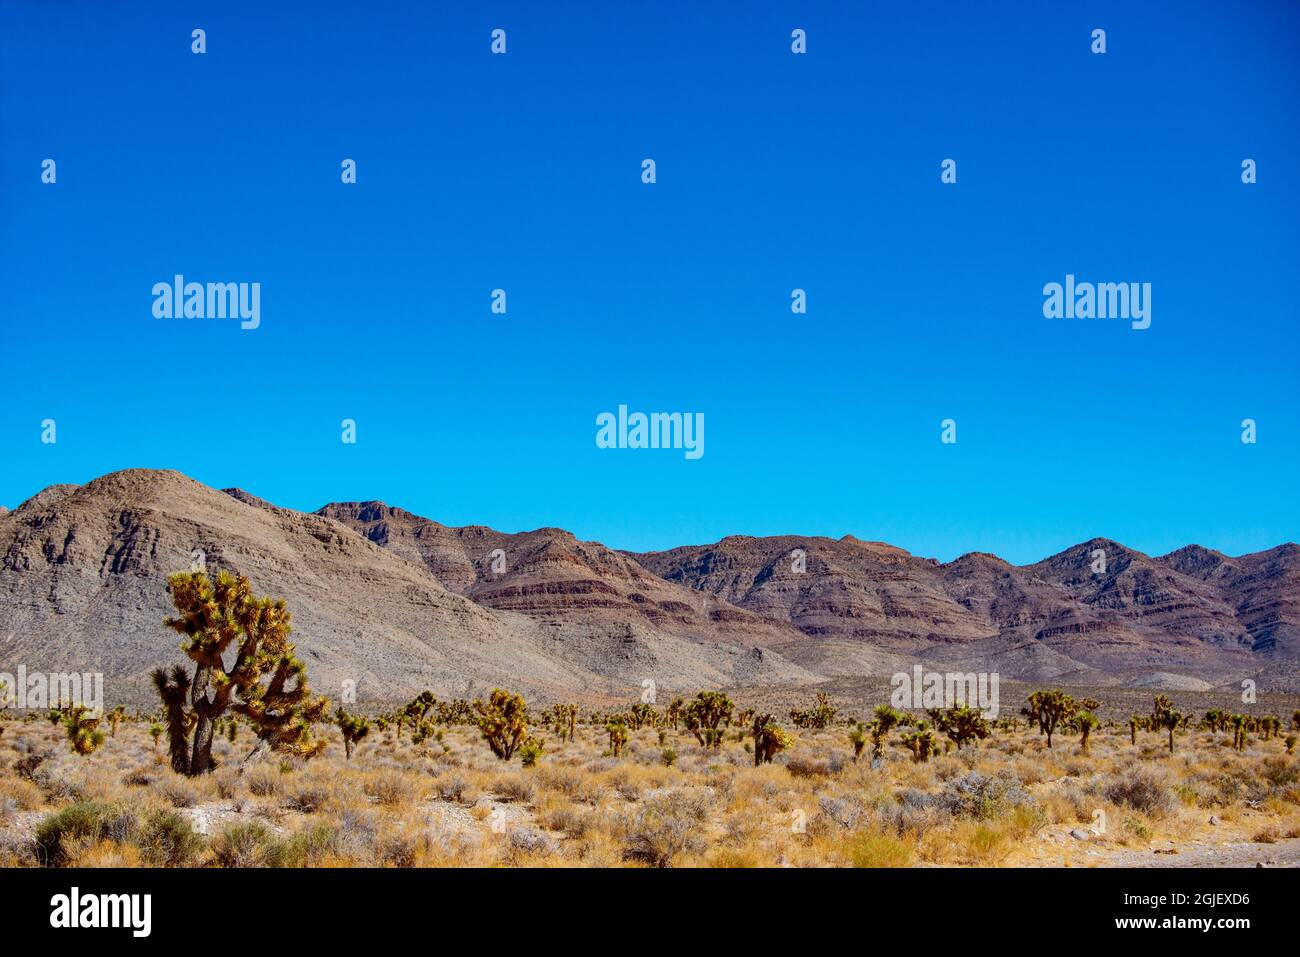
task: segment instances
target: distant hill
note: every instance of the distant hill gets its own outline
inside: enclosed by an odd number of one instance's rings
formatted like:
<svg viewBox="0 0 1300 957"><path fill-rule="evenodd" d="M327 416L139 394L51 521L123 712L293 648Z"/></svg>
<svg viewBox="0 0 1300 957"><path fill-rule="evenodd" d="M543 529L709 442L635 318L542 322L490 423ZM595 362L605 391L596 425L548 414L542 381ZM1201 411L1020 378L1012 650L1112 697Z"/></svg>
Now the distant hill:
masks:
<svg viewBox="0 0 1300 957"><path fill-rule="evenodd" d="M333 503L312 514L280 508L239 489L216 491L173 471L130 470L108 474L84 486L53 485L0 517L0 671L103 671L109 701L152 702L147 673L157 665L181 662L177 636L161 626L170 609L165 578L198 562L247 574L258 593L285 597L294 618L295 638L316 690L335 697L350 679L361 701L397 701L427 687L442 696L474 696L501 684L541 698L628 699L648 681L667 691L805 684L833 678L888 674L919 661L937 667L998 671L1010 679L1140 687L1218 687L1252 676L1264 691L1297 690L1300 650L1300 549L1294 544L1235 558L1193 545L1156 559L1104 539L1088 541L1033 565L1018 567L979 552L942 564L882 543L797 536L741 537L647 554L622 553L553 527L511 534L480 526L452 528L380 502ZM1098 550L1106 552L1105 571L1095 571Z"/></svg>

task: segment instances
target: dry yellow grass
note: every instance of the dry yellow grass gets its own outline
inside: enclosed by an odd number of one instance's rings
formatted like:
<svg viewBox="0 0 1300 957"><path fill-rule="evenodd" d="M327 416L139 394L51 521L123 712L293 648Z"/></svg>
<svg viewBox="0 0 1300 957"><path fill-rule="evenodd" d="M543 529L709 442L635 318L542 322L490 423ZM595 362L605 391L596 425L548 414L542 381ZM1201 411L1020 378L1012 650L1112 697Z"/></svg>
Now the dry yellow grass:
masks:
<svg viewBox="0 0 1300 957"><path fill-rule="evenodd" d="M580 726L575 742L549 740L536 767L496 760L472 727L454 726L422 746L374 730L348 762L339 740L310 763L272 757L240 774L237 765L252 741L218 742L216 773L195 779L176 776L148 738L146 723L128 722L92 756L71 755L57 727L9 719L0 735L0 865L34 867L50 859L72 866L365 866L420 867L506 866L845 867L1083 865L1204 841L1241 842L1274 854L1300 840L1300 758L1286 754L1282 741L1252 738L1244 752L1200 731L1180 736L1172 756L1157 735L1142 735L1134 748L1125 729L1099 729L1086 755L1064 736L1050 752L1034 731L1001 732L982 744L917 763L895 745L874 768L868 754L854 762L846 727L800 732L794 749L757 769L745 744L729 734L719 751L704 750L686 732L633 731L622 758L611 758L604 729ZM665 745L678 752L672 767L661 759Z"/></svg>

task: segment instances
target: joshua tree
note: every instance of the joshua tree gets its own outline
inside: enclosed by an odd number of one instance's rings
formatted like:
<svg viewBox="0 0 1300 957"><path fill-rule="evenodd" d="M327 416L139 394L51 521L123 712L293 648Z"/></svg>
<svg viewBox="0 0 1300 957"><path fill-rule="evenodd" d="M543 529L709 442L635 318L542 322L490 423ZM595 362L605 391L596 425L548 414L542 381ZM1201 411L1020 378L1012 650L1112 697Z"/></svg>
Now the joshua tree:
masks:
<svg viewBox="0 0 1300 957"><path fill-rule="evenodd" d="M606 722L605 728L608 733L611 753L616 758L620 757L623 749L628 739L628 729L622 717L613 718Z"/></svg>
<svg viewBox="0 0 1300 957"><path fill-rule="evenodd" d="M754 742L754 763L756 767L764 763L770 763L775 754L789 747L793 742L793 738L777 725L775 718L772 714L764 714L756 717L753 722L752 731Z"/></svg>
<svg viewBox="0 0 1300 957"><path fill-rule="evenodd" d="M797 727L812 729L824 729L832 722L837 711L830 703L829 696L823 692L817 692L813 706L805 710L792 709L789 713L792 721Z"/></svg>
<svg viewBox="0 0 1300 957"><path fill-rule="evenodd" d="M1129 721L1130 734L1131 738L1131 744L1136 747L1136 739L1138 727L1141 720L1138 715L1132 715Z"/></svg>
<svg viewBox="0 0 1300 957"><path fill-rule="evenodd" d="M1192 715L1186 715L1174 709L1172 701L1166 696L1162 694L1155 697L1153 711L1151 717L1151 722L1154 727L1168 729L1168 747L1171 754L1174 750L1174 731L1190 719Z"/></svg>
<svg viewBox="0 0 1300 957"><path fill-rule="evenodd" d="M1236 714L1232 716L1232 725L1234 733L1233 745L1232 746L1234 750L1244 750L1246 741L1246 732L1247 716L1240 714Z"/></svg>
<svg viewBox="0 0 1300 957"><path fill-rule="evenodd" d="M155 722L149 726L149 733L153 743L155 756L157 755L158 747L161 736L165 729L163 725Z"/></svg>
<svg viewBox="0 0 1300 957"><path fill-rule="evenodd" d="M578 708L576 704L556 704L552 709L555 730L561 741L572 741L575 737Z"/></svg>
<svg viewBox="0 0 1300 957"><path fill-rule="evenodd" d="M848 738L853 748L853 760L857 762L863 750L867 739L866 727L859 721L854 724L848 734Z"/></svg>
<svg viewBox="0 0 1300 957"><path fill-rule="evenodd" d="M119 705L106 715L110 725L110 736L115 738L117 729L119 724L126 716L126 709L124 705Z"/></svg>
<svg viewBox="0 0 1300 957"><path fill-rule="evenodd" d="M419 746L430 738L434 738L439 744L443 743L443 732L437 728L435 721L431 719L423 720L413 728L411 740L414 745ZM444 743L443 750L450 750Z"/></svg>
<svg viewBox="0 0 1300 957"><path fill-rule="evenodd" d="M872 759L882 758L885 741L889 733L894 727L908 723L909 717L902 712L898 711L888 705L882 704L875 707L873 720L870 725L870 732L872 743Z"/></svg>
<svg viewBox="0 0 1300 957"><path fill-rule="evenodd" d="M501 689L493 689L487 703L477 699L472 705L476 714L475 721L482 735L498 759L509 760L526 736L528 730L526 701L520 696Z"/></svg>
<svg viewBox="0 0 1300 957"><path fill-rule="evenodd" d="M1087 753L1090 733L1099 727L1099 722L1095 715L1088 709L1077 713L1074 719L1075 726L1080 730L1080 738L1081 750Z"/></svg>
<svg viewBox="0 0 1300 957"><path fill-rule="evenodd" d="M965 742L981 740L988 737L991 732L987 721L980 710L963 705L944 710L932 709L927 712L934 722L937 729L951 740L960 752Z"/></svg>
<svg viewBox="0 0 1300 957"><path fill-rule="evenodd" d="M1294 730L1300 730L1300 710L1293 711L1291 722L1291 728Z"/></svg>
<svg viewBox="0 0 1300 957"><path fill-rule="evenodd" d="M678 723L681 718L685 705L684 700L680 697L675 697L668 706L665 712L665 717L673 731L676 731ZM1296 714L1300 717L1300 711Z"/></svg>
<svg viewBox="0 0 1300 957"><path fill-rule="evenodd" d="M544 750L544 740L530 735L522 743L519 748L521 763L524 767L534 767Z"/></svg>
<svg viewBox="0 0 1300 957"><path fill-rule="evenodd" d="M633 730L638 730L647 725L653 726L657 716L654 707L646 703L637 703L630 708L628 713L629 723Z"/></svg>
<svg viewBox="0 0 1300 957"><path fill-rule="evenodd" d="M422 692L404 707L404 714L414 728L424 721L429 711L436 706L437 700L430 690Z"/></svg>
<svg viewBox="0 0 1300 957"><path fill-rule="evenodd" d="M1058 725L1069 721L1077 709L1077 705L1074 699L1059 689L1034 691L1028 698L1028 708L1024 711L1039 724L1040 732L1046 735L1048 748L1052 748L1052 736Z"/></svg>
<svg viewBox="0 0 1300 957"><path fill-rule="evenodd" d="M734 704L724 692L704 691L698 693L695 699L684 709L683 718L686 726L695 736L701 745L716 749L720 747L725 728L733 713Z"/></svg>
<svg viewBox="0 0 1300 957"><path fill-rule="evenodd" d="M922 762L927 761L929 757L937 752L937 741L925 722L921 721L916 724L915 730L903 737L903 743L912 754L914 762Z"/></svg>
<svg viewBox="0 0 1300 957"><path fill-rule="evenodd" d="M104 732L98 729L101 719L92 717L89 709L81 705L74 705L63 710L63 722L66 733L74 753L84 756L93 753L105 740Z"/></svg>
<svg viewBox="0 0 1300 957"><path fill-rule="evenodd" d="M186 637L182 649L195 664L193 677L187 677L182 668L174 668L170 679L161 670L153 676L173 728L169 697L182 685L188 686L188 704L182 704L184 734L193 738L182 761L174 749L172 766L189 775L205 774L214 768L211 753L216 722L228 712L244 716L252 725L259 740L244 762L256 760L272 749L311 758L325 745L312 738L311 725L324 718L329 702L310 693L303 664L297 658L291 641L291 618L283 600L254 597L248 579L222 571L213 582L203 571L171 575L167 580L177 615L164 623Z"/></svg>
<svg viewBox="0 0 1300 957"><path fill-rule="evenodd" d="M335 720L339 728L344 741L346 759L350 760L356 744L368 735L370 728L370 722L365 717L349 713L340 705L335 711Z"/></svg>
<svg viewBox="0 0 1300 957"><path fill-rule="evenodd" d="M153 672L152 679L162 701L169 739L169 747L172 769L181 775L189 772L189 744L188 737L194 723L194 715L186 709L186 703L190 690L190 681L185 669L178 665L173 668L170 674L160 668Z"/></svg>

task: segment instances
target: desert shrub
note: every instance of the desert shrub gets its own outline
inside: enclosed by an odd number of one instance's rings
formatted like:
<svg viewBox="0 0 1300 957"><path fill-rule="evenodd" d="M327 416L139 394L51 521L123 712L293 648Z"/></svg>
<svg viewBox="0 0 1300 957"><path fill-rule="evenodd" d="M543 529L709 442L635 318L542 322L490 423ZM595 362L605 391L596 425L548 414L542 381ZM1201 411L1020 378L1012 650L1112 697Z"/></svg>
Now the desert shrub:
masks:
<svg viewBox="0 0 1300 957"><path fill-rule="evenodd" d="M1124 772L1108 777L1101 785L1101 793L1107 800L1116 805L1130 808L1152 817L1161 817L1169 813L1176 803L1171 788L1167 785L1165 776L1152 769L1140 766L1135 766Z"/></svg>
<svg viewBox="0 0 1300 957"><path fill-rule="evenodd" d="M380 864L400 868L410 868L416 865L420 851L424 845L423 836L405 831L400 831L383 836L377 844L377 853Z"/></svg>
<svg viewBox="0 0 1300 957"><path fill-rule="evenodd" d="M19 778L35 782L37 771L50 756L50 752L35 748L24 740L19 746L19 755L13 762L12 767Z"/></svg>
<svg viewBox="0 0 1300 957"><path fill-rule="evenodd" d="M839 798L824 796L819 799L819 808L820 814L843 830L852 830L856 828L866 815L867 809L863 801L857 795L849 794Z"/></svg>
<svg viewBox="0 0 1300 957"><path fill-rule="evenodd" d="M368 776L363 784L364 792L382 806L392 807L410 802L415 796L415 787L411 780L404 774L394 771L384 771Z"/></svg>
<svg viewBox="0 0 1300 957"><path fill-rule="evenodd" d="M495 781L495 789L500 799L506 802L514 802L528 804L533 802L536 790L533 781L521 775L507 775Z"/></svg>
<svg viewBox="0 0 1300 957"><path fill-rule="evenodd" d="M830 760L814 758L804 755L793 755L787 760L786 767L790 774L795 777L811 778L816 777L829 777L833 772Z"/></svg>
<svg viewBox="0 0 1300 957"><path fill-rule="evenodd" d="M938 797L916 789L908 788L898 792L894 801L883 801L873 809L874 822L879 829L900 836L909 833L920 835L938 825L945 812Z"/></svg>
<svg viewBox="0 0 1300 957"><path fill-rule="evenodd" d="M158 809L146 817L136 841L146 861L154 866L179 867L188 865L197 857L203 846L203 840L193 829L188 819L172 810Z"/></svg>
<svg viewBox="0 0 1300 957"><path fill-rule="evenodd" d="M38 824L34 835L41 861L47 866L65 866L68 860L69 845L74 840L86 840L92 842L111 840L122 843L134 834L138 827L138 820L132 811L119 805L94 800L72 804L47 817Z"/></svg>
<svg viewBox="0 0 1300 957"><path fill-rule="evenodd" d="M360 863L369 863L373 860L378 834L376 813L369 809L350 808L344 807L334 821L334 845L336 853L341 857Z"/></svg>
<svg viewBox="0 0 1300 957"><path fill-rule="evenodd" d="M56 769L47 764L43 764L34 771L31 779L41 790L50 804L81 803L89 799L82 782L69 774L66 769Z"/></svg>
<svg viewBox="0 0 1300 957"><path fill-rule="evenodd" d="M264 765L257 765L246 776L248 788L251 794L261 797L268 797L276 795L279 791L283 783L283 776L277 769Z"/></svg>
<svg viewBox="0 0 1300 957"><path fill-rule="evenodd" d="M940 798L943 807L954 816L985 820L1003 815L1013 808L1034 805L1036 800L1021 786L1019 781L1010 770L1003 768L995 775L991 776L972 771L946 784Z"/></svg>
<svg viewBox="0 0 1300 957"><path fill-rule="evenodd" d="M1281 789L1300 782L1300 762L1294 761L1281 756L1271 756L1262 761L1259 768L1259 776L1274 789Z"/></svg>
<svg viewBox="0 0 1300 957"><path fill-rule="evenodd" d="M301 868L319 866L334 852L336 832L334 828L322 823L314 823L285 837L270 837L263 845L260 865L273 868Z"/></svg>
<svg viewBox="0 0 1300 957"><path fill-rule="evenodd" d="M325 806L330 796L330 791L328 787L321 783L313 781L302 781L287 789L284 802L286 808L303 813L314 813Z"/></svg>
<svg viewBox="0 0 1300 957"><path fill-rule="evenodd" d="M30 781L19 778L8 780L0 780L0 807L6 814L15 811L32 811L37 809L44 803L44 796L40 789Z"/></svg>
<svg viewBox="0 0 1300 957"><path fill-rule="evenodd" d="M638 808L627 827L624 858L645 863L655 867L669 867L673 858L684 852L703 846L698 834L715 799L709 790L701 788L672 788L648 797Z"/></svg>
<svg viewBox="0 0 1300 957"><path fill-rule="evenodd" d="M1257 831L1252 837L1252 841L1256 843L1272 844L1277 842L1282 836L1280 830L1273 826L1267 826Z"/></svg>
<svg viewBox="0 0 1300 957"><path fill-rule="evenodd" d="M256 820L231 824L218 833L211 842L211 850L214 862L219 866L232 868L264 866L275 842L275 836L267 826Z"/></svg>
<svg viewBox="0 0 1300 957"><path fill-rule="evenodd" d="M241 778L237 772L231 769L219 769L213 776L218 796L224 800L231 800L239 795L241 787Z"/></svg>
<svg viewBox="0 0 1300 957"><path fill-rule="evenodd" d="M438 779L435 783L435 789L440 799L446 801L454 801L461 804L470 805L476 803L478 796L478 789L469 781L459 774L452 774Z"/></svg>
<svg viewBox="0 0 1300 957"><path fill-rule="evenodd" d="M187 780L177 775L173 774L158 780L155 791L174 808L189 808L194 806L198 800L197 793Z"/></svg>
<svg viewBox="0 0 1300 957"><path fill-rule="evenodd" d="M142 766L134 769L125 774L122 779L123 784L130 787L148 787L152 785L154 781L153 775L147 767Z"/></svg>
<svg viewBox="0 0 1300 957"><path fill-rule="evenodd" d="M887 868L908 867L913 863L914 851L912 843L894 834L869 831L856 834L849 845L849 857L853 866L859 868Z"/></svg>
<svg viewBox="0 0 1300 957"><path fill-rule="evenodd" d="M37 845L30 837L2 829L0 829L0 866L7 867L27 866L33 863L42 863Z"/></svg>
<svg viewBox="0 0 1300 957"><path fill-rule="evenodd" d="M528 827L512 828L507 834L508 856L516 860L522 856L535 855L546 855L554 853L557 846L551 837L534 828Z"/></svg>
<svg viewBox="0 0 1300 957"><path fill-rule="evenodd" d="M548 830L560 832L571 838L578 838L584 836L590 828L590 813L583 813L572 807L562 806L551 811L542 817L541 822Z"/></svg>

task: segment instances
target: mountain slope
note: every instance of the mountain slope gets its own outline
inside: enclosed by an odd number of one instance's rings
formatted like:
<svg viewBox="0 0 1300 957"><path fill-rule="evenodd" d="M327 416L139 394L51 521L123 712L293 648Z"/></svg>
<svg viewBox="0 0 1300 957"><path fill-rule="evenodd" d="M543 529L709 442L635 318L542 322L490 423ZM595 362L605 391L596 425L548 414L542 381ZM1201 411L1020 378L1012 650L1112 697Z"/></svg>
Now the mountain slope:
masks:
<svg viewBox="0 0 1300 957"><path fill-rule="evenodd" d="M669 634L693 639L768 646L800 640L801 633L788 625L740 608L722 600L664 580L628 557L598 543L578 541L570 532L550 527L512 535L481 526L453 528L379 502L329 504L316 513L348 525L364 537L413 562L421 563L446 587L493 609L516 611L536 618L638 624Z"/></svg>
<svg viewBox="0 0 1300 957"><path fill-rule="evenodd" d="M189 568L200 550L209 570L227 568L249 575L256 592L285 597L294 616L295 638L316 690L337 697L345 680L355 681L359 700L394 701L427 687L442 695L473 695L498 684L545 695L626 693L648 676L667 688L737 681L782 681L806 676L774 655L755 657L749 649L703 647L644 628L550 627L523 615L489 609L444 588L427 570L371 542L331 519L241 501L172 472L130 470L107 475L84 486L46 490L0 519L0 670L103 672L109 700L149 701L148 673L154 666L182 661L177 637L160 624L170 610L164 582L168 573Z"/></svg>
<svg viewBox="0 0 1300 957"><path fill-rule="evenodd" d="M943 565L886 545L845 539L736 536L717 543L633 556L647 568L689 587L724 597L744 608L791 622L813 640L803 647L779 649L807 668L834 675L890 672L901 659L916 658L943 667L999 671L1009 677L1082 683L1142 682L1171 671L1215 683L1266 674L1275 687L1295 687L1300 586L1300 550L1291 545L1234 560L1194 545L1158 560L1102 538L1083 543L1033 565L1017 567L989 554L971 553ZM807 554L806 570L797 571L791 561L798 549Z"/></svg>

